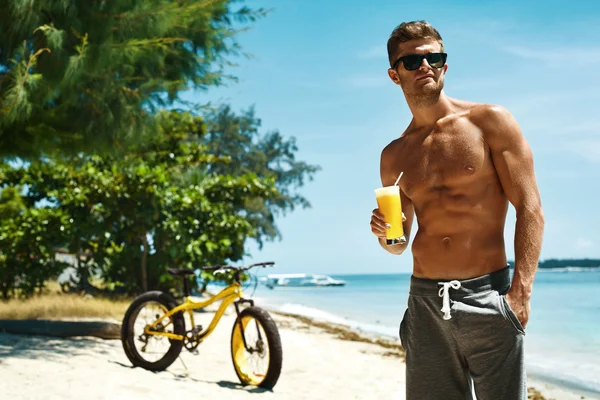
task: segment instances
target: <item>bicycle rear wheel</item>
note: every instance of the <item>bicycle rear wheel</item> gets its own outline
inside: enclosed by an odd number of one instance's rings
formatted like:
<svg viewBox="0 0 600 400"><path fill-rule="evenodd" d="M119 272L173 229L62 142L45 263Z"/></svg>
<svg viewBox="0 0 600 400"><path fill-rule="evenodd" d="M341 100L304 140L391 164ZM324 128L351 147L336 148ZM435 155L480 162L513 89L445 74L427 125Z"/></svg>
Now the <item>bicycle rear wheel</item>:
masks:
<svg viewBox="0 0 600 400"><path fill-rule="evenodd" d="M171 339L164 336L144 334L144 328L177 306L177 302L170 296L160 291L151 291L138 296L129 307L124 316L121 329L121 340L126 355L134 366L153 371L162 371L169 367L178 357L183 347L183 341ZM183 335L185 331L185 321L181 312L163 320L153 330L155 331Z"/></svg>
<svg viewBox="0 0 600 400"><path fill-rule="evenodd" d="M252 385L264 388L271 389L275 386L280 375L282 364L282 349L279 332L275 323L269 314L263 309L256 307L249 307L240 312L233 326L231 340L231 354L235 372L243 385Z"/></svg>

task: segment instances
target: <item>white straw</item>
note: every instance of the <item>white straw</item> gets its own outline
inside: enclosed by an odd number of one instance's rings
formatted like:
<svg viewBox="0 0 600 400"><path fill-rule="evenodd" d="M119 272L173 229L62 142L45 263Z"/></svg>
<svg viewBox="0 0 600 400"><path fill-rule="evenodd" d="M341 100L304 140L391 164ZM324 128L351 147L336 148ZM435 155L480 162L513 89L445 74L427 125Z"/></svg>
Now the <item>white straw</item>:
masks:
<svg viewBox="0 0 600 400"><path fill-rule="evenodd" d="M398 177L395 183L394 182L394 186L397 186L399 181L403 174L403 170Z"/></svg>

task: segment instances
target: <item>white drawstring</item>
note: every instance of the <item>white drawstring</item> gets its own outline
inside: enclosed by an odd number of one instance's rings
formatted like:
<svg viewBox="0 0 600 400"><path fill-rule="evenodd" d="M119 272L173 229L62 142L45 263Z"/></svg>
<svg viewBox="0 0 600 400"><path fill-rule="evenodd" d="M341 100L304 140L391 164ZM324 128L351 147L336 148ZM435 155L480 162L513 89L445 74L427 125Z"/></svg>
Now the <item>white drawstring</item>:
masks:
<svg viewBox="0 0 600 400"><path fill-rule="evenodd" d="M461 287L461 283L456 280L448 282L441 282L437 284L442 285L438 293L439 297L443 297L443 306L441 310L444 314L443 319L447 320L451 319L449 294L448 291L450 287L456 290Z"/></svg>

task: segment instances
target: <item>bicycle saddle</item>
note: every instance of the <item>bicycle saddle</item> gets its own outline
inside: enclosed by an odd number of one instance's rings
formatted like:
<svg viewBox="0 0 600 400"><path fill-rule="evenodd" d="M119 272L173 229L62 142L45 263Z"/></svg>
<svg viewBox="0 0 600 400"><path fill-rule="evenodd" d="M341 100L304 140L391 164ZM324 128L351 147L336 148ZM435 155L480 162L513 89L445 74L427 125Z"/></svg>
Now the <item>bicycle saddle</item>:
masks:
<svg viewBox="0 0 600 400"><path fill-rule="evenodd" d="M192 270L184 268L179 269L175 268L168 268L167 270L170 275L183 277L188 276L195 275L195 272Z"/></svg>

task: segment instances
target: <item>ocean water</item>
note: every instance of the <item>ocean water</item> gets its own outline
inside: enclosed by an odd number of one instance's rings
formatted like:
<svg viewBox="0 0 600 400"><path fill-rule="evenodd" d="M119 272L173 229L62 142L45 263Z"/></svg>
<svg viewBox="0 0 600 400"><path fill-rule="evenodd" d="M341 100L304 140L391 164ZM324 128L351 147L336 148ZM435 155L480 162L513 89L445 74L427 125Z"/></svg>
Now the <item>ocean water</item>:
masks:
<svg viewBox="0 0 600 400"><path fill-rule="evenodd" d="M531 303L532 311L526 331L526 363L529 375L600 395L600 269L582 271L572 270L539 270L536 276ZM347 324L354 328L368 332L398 338L398 328L407 304L410 274L366 275L331 275L337 279L346 280L344 287L268 288L260 284L245 289L244 296L254 298L257 304L270 309Z"/></svg>

